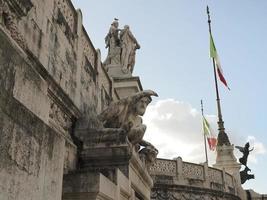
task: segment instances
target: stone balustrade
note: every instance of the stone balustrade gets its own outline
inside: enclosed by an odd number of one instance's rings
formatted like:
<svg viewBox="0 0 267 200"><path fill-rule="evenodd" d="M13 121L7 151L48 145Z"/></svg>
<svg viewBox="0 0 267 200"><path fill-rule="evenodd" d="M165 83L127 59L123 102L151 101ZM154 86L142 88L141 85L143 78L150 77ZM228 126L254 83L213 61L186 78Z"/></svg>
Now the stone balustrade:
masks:
<svg viewBox="0 0 267 200"><path fill-rule="evenodd" d="M174 160L161 159L157 159L154 165L150 166L150 173L154 180L154 184L184 186L204 188L210 190L214 190L216 191L228 193L233 195L237 195L237 190L233 176L222 170L210 167L206 163L202 164L197 164L193 163L185 162L179 157Z"/></svg>

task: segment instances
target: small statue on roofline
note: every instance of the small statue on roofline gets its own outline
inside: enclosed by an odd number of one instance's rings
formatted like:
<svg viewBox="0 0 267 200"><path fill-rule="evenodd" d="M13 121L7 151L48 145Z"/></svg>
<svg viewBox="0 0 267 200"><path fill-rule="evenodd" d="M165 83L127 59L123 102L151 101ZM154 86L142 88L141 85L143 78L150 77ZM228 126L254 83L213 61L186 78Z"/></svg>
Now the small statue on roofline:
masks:
<svg viewBox="0 0 267 200"><path fill-rule="evenodd" d="M239 157L239 162L246 167L245 168L245 169L241 171L240 170L241 184L242 184L246 182L246 181L250 179L254 179L255 178L254 174L248 174L249 171L251 171L249 167L248 169L247 162L248 156L251 151L253 151L254 148L250 149L249 150L250 146L249 142L247 142L244 147L236 146L235 146L242 154L243 152L243 156L240 159Z"/></svg>
<svg viewBox="0 0 267 200"><path fill-rule="evenodd" d="M121 72L124 74L132 74L134 68L136 51L136 50L141 48L138 42L132 33L129 25L125 25L123 29L119 29L119 22L117 18L115 18L110 27L109 31L106 36L105 39L106 48L108 48L108 53L107 57L103 63L105 68L108 70L109 67L114 66L119 66L120 69L121 67Z"/></svg>

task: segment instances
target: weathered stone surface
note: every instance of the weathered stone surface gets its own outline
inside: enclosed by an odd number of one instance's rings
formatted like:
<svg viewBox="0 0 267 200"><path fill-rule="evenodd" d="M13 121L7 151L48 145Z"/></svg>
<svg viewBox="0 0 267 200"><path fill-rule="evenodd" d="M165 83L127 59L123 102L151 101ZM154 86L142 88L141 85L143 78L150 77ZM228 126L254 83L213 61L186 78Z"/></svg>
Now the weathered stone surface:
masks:
<svg viewBox="0 0 267 200"><path fill-rule="evenodd" d="M3 162L0 163L0 200L14 199L60 199L63 168L64 144L65 144L64 139L45 124L19 102L2 90L0 100L1 104L0 111L0 133L1 137L0 142L0 157Z"/></svg>
<svg viewBox="0 0 267 200"><path fill-rule="evenodd" d="M214 190L211 190L203 188L197 188L185 186L181 185L182 186L173 186L161 184L155 184L155 185L152 191L151 200L181 200L179 199L184 200L230 200L228 199L235 200L239 200L241 199L237 196L231 194L227 194L223 192Z"/></svg>
<svg viewBox="0 0 267 200"><path fill-rule="evenodd" d="M96 172L78 172L70 174L64 176L64 188L62 200L77 200L98 199L108 200L111 199L121 199L121 200L125 199L129 199L130 196L132 196L132 193L129 180L118 170L116 172L116 184L112 182L100 173Z"/></svg>
<svg viewBox="0 0 267 200"><path fill-rule="evenodd" d="M146 165L148 163L141 161L138 153L133 146L129 141L127 132L123 129L119 128L103 128L101 129L88 129L76 130L76 135L82 142L82 147L80 153L80 169L79 173L94 172L101 173L115 184L119 183L118 182L118 169L127 179L127 185L131 184L131 186L135 191L133 194L124 196L123 194L121 199L126 199L133 198L136 192L143 195L145 199L150 199L150 191L153 184L150 176L148 173ZM74 192L70 193L68 192L68 197L78 195ZM86 197L82 197L82 199ZM118 197L114 198L117 199Z"/></svg>
<svg viewBox="0 0 267 200"><path fill-rule="evenodd" d="M140 116L126 116L115 129L103 128L97 116L114 101L122 99L143 90L139 77L131 77L135 60L135 50L140 47L131 33L129 27L125 27L121 34L121 43L120 50L122 54L119 62L120 74L116 71L118 66L115 59L110 64L115 64L115 70L109 65L109 73L102 65L100 51L95 49L82 23L82 14L80 10L75 10L70 0L49 0L45 1L31 0L0 0L0 156L0 200L53 200L122 199L142 199L146 200L150 199L153 183L147 167L151 165L156 157L157 151L150 143L144 144L142 140L144 130L138 130L139 136L129 134L140 125L144 129ZM155 165L149 168L156 184L153 190L152 199L223 199L222 195L229 199L237 199L235 183L232 175L219 170L180 161L162 161L159 165ZM136 151L140 145L145 147L141 152ZM124 127L128 122L133 122L134 126ZM153 167L157 169L157 175L152 171Z"/></svg>

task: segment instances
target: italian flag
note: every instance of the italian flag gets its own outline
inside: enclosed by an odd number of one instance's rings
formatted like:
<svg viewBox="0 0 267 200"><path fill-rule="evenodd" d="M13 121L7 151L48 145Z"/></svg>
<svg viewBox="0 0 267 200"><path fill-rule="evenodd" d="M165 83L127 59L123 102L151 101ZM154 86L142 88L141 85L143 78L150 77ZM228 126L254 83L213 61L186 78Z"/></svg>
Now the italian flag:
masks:
<svg viewBox="0 0 267 200"><path fill-rule="evenodd" d="M214 151L216 147L217 143L217 140L215 136L211 130L210 126L208 122L204 116L203 117L203 125L204 135L206 136L209 147L210 150Z"/></svg>
<svg viewBox="0 0 267 200"><path fill-rule="evenodd" d="M210 35L210 57L213 58L214 58L216 66L218 77L219 75L219 78L224 85L230 90L230 89L227 84L225 77L224 79L223 71L221 67L221 66L218 54L217 53L213 38L211 34Z"/></svg>

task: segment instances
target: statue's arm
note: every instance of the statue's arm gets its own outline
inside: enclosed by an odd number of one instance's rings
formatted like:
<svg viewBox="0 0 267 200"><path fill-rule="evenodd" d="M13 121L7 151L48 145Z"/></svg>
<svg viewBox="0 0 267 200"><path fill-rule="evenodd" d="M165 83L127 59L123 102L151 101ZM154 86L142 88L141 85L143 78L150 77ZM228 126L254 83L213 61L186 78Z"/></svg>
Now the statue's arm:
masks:
<svg viewBox="0 0 267 200"><path fill-rule="evenodd" d="M239 146L234 146L238 149L239 149L240 152L244 152L244 148Z"/></svg>
<svg viewBox="0 0 267 200"><path fill-rule="evenodd" d="M140 46L138 42L130 30L128 30L128 34L131 39L133 40L136 45L136 48L139 49L140 49Z"/></svg>
<svg viewBox="0 0 267 200"><path fill-rule="evenodd" d="M254 150L254 146L251 150L248 151L250 152Z"/></svg>

